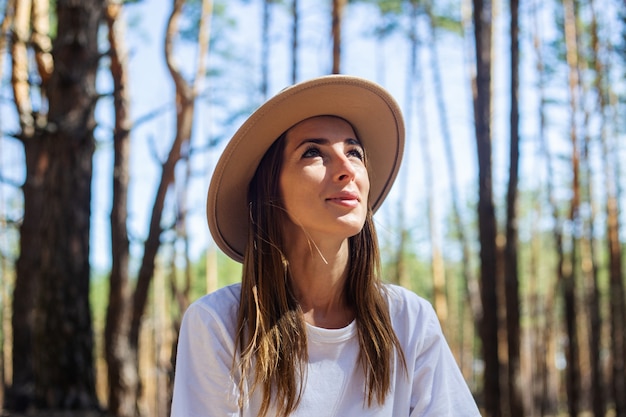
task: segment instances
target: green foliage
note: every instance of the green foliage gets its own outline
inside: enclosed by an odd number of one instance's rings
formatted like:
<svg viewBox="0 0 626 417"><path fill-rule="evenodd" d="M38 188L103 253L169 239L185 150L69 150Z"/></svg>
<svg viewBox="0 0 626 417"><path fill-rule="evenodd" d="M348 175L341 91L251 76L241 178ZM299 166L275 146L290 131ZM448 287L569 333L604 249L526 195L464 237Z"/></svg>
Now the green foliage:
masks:
<svg viewBox="0 0 626 417"><path fill-rule="evenodd" d="M417 7L420 15L427 15L432 18L432 22L436 28L461 36L463 34L463 30L459 8L457 3L448 1L432 4L428 1L410 0L361 0L358 2L372 5L378 9L379 19L375 26L374 33L377 38L384 38L396 32L405 30L406 23L405 19L410 15L413 8Z"/></svg>
<svg viewBox="0 0 626 417"><path fill-rule="evenodd" d="M180 28L180 35L183 40L194 43L198 40L198 30L202 13L202 0L188 0L183 7L183 17ZM215 1L213 5L211 20L211 34L212 42L214 36L223 38L227 31L236 27L236 20L228 14L227 4L223 1Z"/></svg>
<svg viewBox="0 0 626 417"><path fill-rule="evenodd" d="M106 314L109 298L109 271L92 271L90 282L90 301L93 323L96 334L98 333L98 329L104 329Z"/></svg>
<svg viewBox="0 0 626 417"><path fill-rule="evenodd" d="M381 15L395 14L398 15L402 13L404 0L362 0L361 3L368 3L377 6Z"/></svg>

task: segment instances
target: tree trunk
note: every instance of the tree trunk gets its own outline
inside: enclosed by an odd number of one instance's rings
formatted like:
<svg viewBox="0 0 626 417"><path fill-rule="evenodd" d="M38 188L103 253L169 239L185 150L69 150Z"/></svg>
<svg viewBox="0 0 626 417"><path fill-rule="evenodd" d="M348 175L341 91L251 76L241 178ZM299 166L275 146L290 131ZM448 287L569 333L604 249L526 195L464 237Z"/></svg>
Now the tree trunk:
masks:
<svg viewBox="0 0 626 417"><path fill-rule="evenodd" d="M580 373L578 337L576 294L576 275L574 266L577 258L577 242L580 200L579 167L578 133L576 124L578 109L578 88L579 84L578 73L578 56L575 6L573 0L563 0L566 58L569 69L568 73L570 113L570 138L572 149L572 196L568 220L573 230L570 237L571 241L569 258L562 265L561 273L562 279L565 310L565 322L568 340L566 349L567 369L566 382L568 409L570 417L577 417L580 406Z"/></svg>
<svg viewBox="0 0 626 417"><path fill-rule="evenodd" d="M341 65L341 44L342 22L344 9L347 2L347 0L332 0L332 38L333 44L332 59L332 74L339 74Z"/></svg>
<svg viewBox="0 0 626 417"><path fill-rule="evenodd" d="M92 158L95 147L93 133L95 126L94 111L97 100L95 84L99 59L97 34L102 14L102 0L59 0L57 4L57 36L53 49L55 66L48 87L49 109L47 126L38 135L47 168L41 184L42 200L45 204L41 217L41 244L40 261L36 274L38 281L36 303L34 357L35 392L37 405L45 409L94 409L98 406L96 397L93 355L93 337L89 299L89 281L90 275L89 252Z"/></svg>
<svg viewBox="0 0 626 417"><path fill-rule="evenodd" d="M619 213L619 202L613 186L613 192L607 193L607 232L609 251L609 271L610 289L609 293L611 346L611 384L615 407L615 417L626 417L626 313L626 307L621 256L622 252L621 239L619 235L620 228ZM611 170L606 167L605 172L605 180L610 183L609 177L614 177L615 169ZM608 152L608 147L603 144L605 161L611 160L611 156Z"/></svg>
<svg viewBox="0 0 626 417"><path fill-rule="evenodd" d="M435 91L440 128L445 152L446 170L449 174L451 192L453 221L462 249L462 273L464 280L466 296L470 307L474 324L478 328L482 310L480 302L480 292L478 282L472 267L470 246L461 215L460 195L455 161L450 130L444 98L443 87L437 44L438 40L431 4L427 3L426 11L429 17L430 37L430 53L433 78L433 87Z"/></svg>
<svg viewBox="0 0 626 417"><path fill-rule="evenodd" d="M493 199L493 181L491 159L492 155L491 136L491 59L492 39L491 2L487 0L473 0L473 13L475 40L476 74L474 92L474 109L475 129L478 157L479 179L479 190L478 213L481 268L481 295L483 315L481 319L480 332L482 343L482 356L485 364L484 373L484 402L486 415L490 417L501 417L500 400L500 362L498 354L498 312L499 306L497 290L497 258L495 209Z"/></svg>
<svg viewBox="0 0 626 417"><path fill-rule="evenodd" d="M596 204L593 200L591 161L589 159L589 151L590 139L587 135L585 142L585 149L581 163L585 172L585 199L591 209L583 224L585 228L584 234L581 238L581 258L580 263L585 285L585 308L584 315L580 320L587 318L588 330L586 339L588 352L587 356L589 363L589 386L586 390L590 396L594 417L605 417L606 409L604 395L604 385L600 354L603 346L602 329L602 322L600 308L600 293L598 285L598 267L597 244L595 234L596 215L595 210Z"/></svg>
<svg viewBox="0 0 626 417"><path fill-rule="evenodd" d="M15 104L20 124L20 138L23 142L26 161L26 178L22 188L24 203L22 224L20 228L20 252L16 265L16 278L13 292L12 321L13 336L12 347L12 360L13 376L10 389L6 393L5 405L8 410L23 411L33 404L34 395L33 344L35 300L32 294L36 294L41 250L41 209L44 205L42 190L42 183L47 167L45 163L46 156L39 141L35 139L35 129L30 98L30 86L28 82L28 59L27 44L30 27L31 2L19 2L15 1L7 5L7 12L12 9L12 13L6 13L3 22L3 29L13 28L13 40L11 52L12 64L12 86Z"/></svg>
<svg viewBox="0 0 626 417"><path fill-rule="evenodd" d="M610 350L611 354L610 391L613 397L616 417L626 417L626 306L623 278L622 257L622 241L620 235L621 228L619 215L620 211L619 202L616 170L619 163L616 159L614 148L609 142L609 136L607 130L607 111L610 105L609 100L609 86L604 76L608 69L602 61L594 1L592 0L592 24L591 28L593 61L595 72L594 86L596 91L598 110L603 121L600 136L602 153L604 182L606 189L606 231L608 251L609 289ZM594 410L602 411L604 409L603 392L598 392L594 399Z"/></svg>
<svg viewBox="0 0 626 417"><path fill-rule="evenodd" d="M418 68L417 59L418 48L417 37L417 8L412 6L409 24L409 65L405 88L406 100L405 109L406 121L407 125L406 128L407 132L417 131L413 126L413 109L416 104L415 95L415 85L417 81L417 73ZM397 216L397 220L399 235L395 257L395 274L392 279L397 284L409 289L411 288L411 283L407 259L410 236L409 229L406 223L406 203L405 199L398 199ZM407 166L399 172L398 186L404 196L409 194L409 176L411 173ZM410 155L411 144L412 140L410 135L406 140L405 149L405 153Z"/></svg>
<svg viewBox="0 0 626 417"><path fill-rule="evenodd" d="M22 224L20 228L20 253L16 265L16 277L13 295L13 307L12 318L13 340L12 350L13 354L13 379L11 389L7 391L6 400L6 409L14 411L25 411L32 403L34 399L33 343L35 299L33 296L37 291L40 256L42 248L41 233L41 208L45 206L41 186L46 170L43 161L47 159L40 142L31 137L24 140L24 145L26 160L26 180L23 186L23 193L24 203Z"/></svg>
<svg viewBox="0 0 626 417"><path fill-rule="evenodd" d="M519 5L518 0L510 0L511 21L510 25L511 39L511 99L510 122L510 147L509 178L507 196L506 236L505 255L505 288L508 358L508 381L509 407L511 417L524 417L526 414L522 396L520 356L520 311L518 265L517 199L519 160L519 104L518 100L519 84L519 32L518 13Z"/></svg>
<svg viewBox="0 0 626 417"><path fill-rule="evenodd" d="M263 9L261 27L261 55L260 59L261 65L261 95L264 101L268 98L269 61L270 57L270 39L269 35L270 29L270 18L271 16L270 12L272 0L263 0Z"/></svg>
<svg viewBox="0 0 626 417"><path fill-rule="evenodd" d="M128 190L130 170L130 131L131 127L128 76L128 57L124 42L124 22L122 18L122 3L108 2L106 9L106 19L108 30L110 68L114 86L114 103L115 125L113 135L114 154L112 207L110 216L111 230L111 254L112 264L110 276L110 286L105 329L105 355L108 374L108 409L114 416L129 417L136 415L137 385L138 377L129 344L130 295L129 272L129 241L127 227Z"/></svg>
<svg viewBox="0 0 626 417"><path fill-rule="evenodd" d="M298 81L298 59L299 37L299 27L300 23L299 14L299 0L292 0L292 6L291 10L292 14L292 27L291 50L291 83L294 84Z"/></svg>
<svg viewBox="0 0 626 417"><path fill-rule="evenodd" d="M462 258L461 263L463 282L464 300L460 307L460 322L458 338L460 348L458 354L459 365L462 370L468 366L472 369L471 364L474 360L471 350L463 348L466 340L473 340L474 332L479 329L482 310L479 285L473 265L469 240L467 236L466 229L461 214L461 195L459 191L458 179L446 106L444 100L443 83L441 79L441 67L439 58L437 29L435 23L435 17L432 10L432 2L428 1L424 7L428 18L430 37L428 44L430 49L431 67L431 72L433 76L433 85L437 108L438 119L443 142L446 167L449 179L450 195L452 202L452 220L461 248ZM469 310L471 314L472 331L467 337L464 322L465 304L469 305Z"/></svg>
<svg viewBox="0 0 626 417"><path fill-rule="evenodd" d="M585 241L589 242L588 253L589 262L583 264L589 265L587 273L587 302L589 313L589 324L590 332L588 340L591 368L591 398L594 417L605 417L607 408L606 403L607 399L604 374L601 357L603 328L600 307L601 303L598 276L597 244L594 231L595 217L595 209L587 222L587 237ZM598 110L601 121L601 144L605 143L606 137L606 113L607 103L605 99L604 76L604 66L600 59L598 29L593 0L590 3L592 13L590 30L591 38L591 53L592 61L595 71L595 86L598 99ZM587 160L585 165L587 169L587 197L590 202L592 198L591 181L591 162ZM611 179L607 178L607 196L613 193ZM605 167L611 164L604 154ZM595 203L590 206L595 207Z"/></svg>
<svg viewBox="0 0 626 417"><path fill-rule="evenodd" d="M556 375L554 363L557 330L555 325L554 302L561 280L558 266L555 277L554 283L549 284L547 293L543 297L542 308L536 308L537 314L545 318L543 329L538 330L537 353L537 365L538 393L535 402L540 417L556 413L557 408L558 387L555 382L559 379ZM546 112L549 101L546 93L547 89L547 73L544 63L541 34L539 19L539 11L536 7L533 13L533 48L535 55L538 84L539 103L537 115L539 122L538 139L540 151L545 161L547 202L553 219L553 235L558 265L563 262L562 223L556 201L553 182L555 177L553 167L553 158L546 136L548 121ZM537 265L542 261L537 257ZM539 306L539 298L537 302Z"/></svg>
<svg viewBox="0 0 626 417"><path fill-rule="evenodd" d="M173 0L173 8L168 21L164 48L166 61L170 74L175 84L177 109L176 126L176 133L166 161L163 163L161 176L151 213L149 233L144 245L144 252L133 297L132 312L130 323L129 343L136 369L138 365L139 339L142 319L146 306L150 284L154 275L156 255L160 246L160 239L162 231L161 219L168 190L175 178L175 168L181 157L181 148L191 137L193 123L194 107L199 81L204 76L205 66L204 62L208 49L209 42L208 31L213 2L209 0L203 0L198 42L198 57L194 85L189 85L179 70L174 58L173 41L178 29L178 24L185 1L181 0ZM139 396L141 392L141 384L136 388Z"/></svg>
<svg viewBox="0 0 626 417"><path fill-rule="evenodd" d="M425 179L427 214L429 241L431 249L431 267L433 290L433 304L441 325L445 331L448 315L448 309L444 261L441 252L437 222L435 217L436 207L433 172L428 130L424 89L425 81L423 74L424 65L419 60L419 49L420 41L417 28L420 4L416 1L411 1L411 16L413 29L411 34L412 50L412 71L416 86L416 106L417 113L419 146L421 150L423 170Z"/></svg>

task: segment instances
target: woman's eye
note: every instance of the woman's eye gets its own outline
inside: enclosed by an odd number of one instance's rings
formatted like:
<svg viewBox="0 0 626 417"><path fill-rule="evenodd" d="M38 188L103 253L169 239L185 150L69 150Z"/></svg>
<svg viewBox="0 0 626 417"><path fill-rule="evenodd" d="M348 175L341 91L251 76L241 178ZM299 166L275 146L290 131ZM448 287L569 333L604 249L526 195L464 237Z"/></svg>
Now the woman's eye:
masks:
<svg viewBox="0 0 626 417"><path fill-rule="evenodd" d="M321 154L320 150L316 147L311 147L306 149L302 156L304 158L311 158L316 157L321 155Z"/></svg>
<svg viewBox="0 0 626 417"><path fill-rule="evenodd" d="M364 155L362 150L358 148L354 148L348 152L348 156L359 158L357 159L362 160L364 159Z"/></svg>

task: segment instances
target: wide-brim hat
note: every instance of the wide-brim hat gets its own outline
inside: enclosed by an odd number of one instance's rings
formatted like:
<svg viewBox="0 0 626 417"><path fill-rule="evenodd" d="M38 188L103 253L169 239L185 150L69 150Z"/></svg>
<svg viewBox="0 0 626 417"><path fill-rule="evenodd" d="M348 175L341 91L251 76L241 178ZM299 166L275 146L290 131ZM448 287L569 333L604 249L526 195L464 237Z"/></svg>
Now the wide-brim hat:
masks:
<svg viewBox="0 0 626 417"><path fill-rule="evenodd" d="M374 212L378 209L390 190L400 167L404 146L404 124L400 108L393 97L380 85L362 78L344 75L328 75L299 83L281 91L258 108L240 127L226 146L216 165L208 190L207 209L208 224L215 243L232 259L242 262L247 242L249 212L247 197L249 184L264 154L274 141L288 129L301 121L315 116L330 115L341 117L350 123L367 154L370 183L369 203Z"/></svg>

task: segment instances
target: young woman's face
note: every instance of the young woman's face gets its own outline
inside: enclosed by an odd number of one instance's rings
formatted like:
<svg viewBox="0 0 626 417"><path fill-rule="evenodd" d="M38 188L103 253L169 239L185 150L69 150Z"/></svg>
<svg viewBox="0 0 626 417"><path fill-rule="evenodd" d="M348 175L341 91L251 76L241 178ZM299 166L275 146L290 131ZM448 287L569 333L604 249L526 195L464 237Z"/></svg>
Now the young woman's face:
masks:
<svg viewBox="0 0 626 417"><path fill-rule="evenodd" d="M364 161L364 151L351 125L341 118L329 116L319 116L302 121L287 131L283 160L283 166L279 177L280 191L289 220L285 230L287 239L297 237L292 234L305 234L315 240L330 237L344 239L358 233L363 226L366 218L370 183Z"/></svg>

